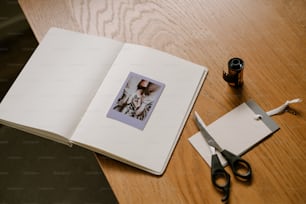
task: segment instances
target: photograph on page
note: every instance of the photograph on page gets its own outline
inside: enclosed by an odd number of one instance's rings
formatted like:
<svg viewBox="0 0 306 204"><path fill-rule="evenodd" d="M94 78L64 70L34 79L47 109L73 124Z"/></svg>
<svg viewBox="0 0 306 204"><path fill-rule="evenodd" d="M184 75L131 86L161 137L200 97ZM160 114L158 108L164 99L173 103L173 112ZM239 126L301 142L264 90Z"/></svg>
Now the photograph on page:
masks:
<svg viewBox="0 0 306 204"><path fill-rule="evenodd" d="M112 118L132 126L139 129L143 130L151 115L165 86L163 83L157 81L141 75L137 74L133 72L130 72L122 86L107 114L107 117Z"/></svg>

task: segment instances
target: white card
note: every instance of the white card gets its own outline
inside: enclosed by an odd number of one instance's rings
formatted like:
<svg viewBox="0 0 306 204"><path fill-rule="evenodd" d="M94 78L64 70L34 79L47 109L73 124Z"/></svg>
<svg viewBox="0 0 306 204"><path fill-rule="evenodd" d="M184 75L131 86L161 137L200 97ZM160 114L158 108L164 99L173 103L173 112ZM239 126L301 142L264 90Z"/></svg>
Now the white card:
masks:
<svg viewBox="0 0 306 204"><path fill-rule="evenodd" d="M209 125L207 128L209 132L214 138L219 145L223 148L233 153L238 155L242 155L255 145L268 136L279 129L278 125L253 101L251 100L238 106ZM197 151L207 163L210 167L211 161L211 154L209 146L200 132L197 133L188 139L190 142ZM226 162L218 151L218 155L222 164L226 166ZM257 119L256 115L261 115L261 119ZM203 115L200 117L205 118L205 116Z"/></svg>

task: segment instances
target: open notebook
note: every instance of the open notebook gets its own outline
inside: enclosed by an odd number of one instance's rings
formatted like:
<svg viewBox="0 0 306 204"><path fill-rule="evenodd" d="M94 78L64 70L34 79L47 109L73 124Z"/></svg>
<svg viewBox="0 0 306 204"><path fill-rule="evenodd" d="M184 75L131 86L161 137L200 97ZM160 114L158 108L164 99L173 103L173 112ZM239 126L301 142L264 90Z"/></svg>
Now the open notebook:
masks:
<svg viewBox="0 0 306 204"><path fill-rule="evenodd" d="M207 74L207 68L154 49L134 44L124 43L101 37L83 34L56 28L51 28L31 57L0 105L0 123L62 143L70 145L75 144L105 155L154 174L161 175L165 169L198 93Z"/></svg>

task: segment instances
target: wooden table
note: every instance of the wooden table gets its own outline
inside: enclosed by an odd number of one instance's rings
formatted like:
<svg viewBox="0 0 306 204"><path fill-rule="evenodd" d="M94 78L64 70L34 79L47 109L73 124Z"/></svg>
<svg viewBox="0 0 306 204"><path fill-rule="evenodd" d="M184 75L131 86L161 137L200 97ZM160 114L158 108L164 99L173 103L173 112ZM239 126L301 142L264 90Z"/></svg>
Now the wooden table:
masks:
<svg viewBox="0 0 306 204"><path fill-rule="evenodd" d="M46 1L28 0L18 0L39 42L49 28L53 26L112 38L117 40L135 43L159 49L209 68L209 74L202 88L194 107L203 117L204 121L209 124L241 103L252 98L266 111L279 106L287 100L297 98L306 98L306 2L302 0L289 1L285 0L169 0L165 1L83 0L50 0ZM245 185L232 178L231 203L251 203L269 204L306 203L306 102L290 106L298 113L295 115L287 113L273 117L281 129L244 155L245 159L251 162L254 173L252 185ZM188 142L188 138L198 131L190 116L164 175L157 177L99 155L97 159L120 203L213 203L220 203L221 196L213 187L210 180L210 169ZM227 61L233 57L240 57L245 61L244 84L243 89L232 89L222 78L222 71L227 69Z"/></svg>

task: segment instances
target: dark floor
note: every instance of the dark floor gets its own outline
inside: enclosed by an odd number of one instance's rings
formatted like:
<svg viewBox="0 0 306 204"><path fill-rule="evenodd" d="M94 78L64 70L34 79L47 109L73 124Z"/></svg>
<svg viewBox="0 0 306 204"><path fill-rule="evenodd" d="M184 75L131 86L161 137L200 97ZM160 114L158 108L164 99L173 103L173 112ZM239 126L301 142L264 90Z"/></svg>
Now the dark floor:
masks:
<svg viewBox="0 0 306 204"><path fill-rule="evenodd" d="M62 204L73 204L82 203L87 204L106 203L108 204L117 203L116 199L107 181L99 167L93 153L82 148L75 146L71 148L51 141L4 126L0 126L0 204L26 203L29 204L47 203ZM0 0L0 100L1 100L32 53L38 44L33 35L28 25L16 0Z"/></svg>

